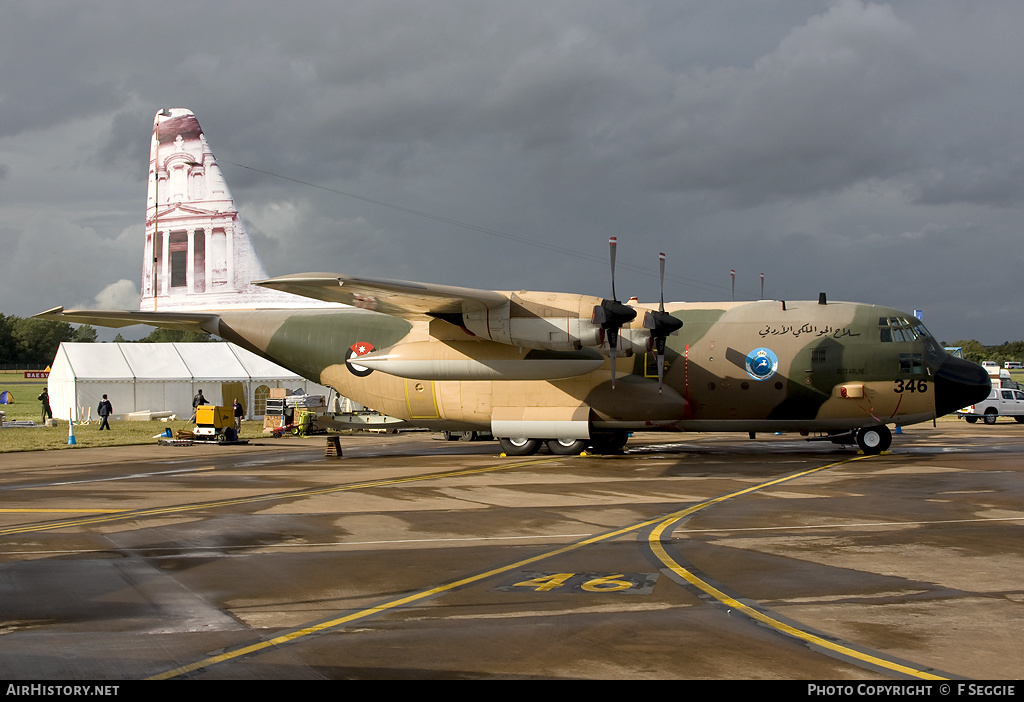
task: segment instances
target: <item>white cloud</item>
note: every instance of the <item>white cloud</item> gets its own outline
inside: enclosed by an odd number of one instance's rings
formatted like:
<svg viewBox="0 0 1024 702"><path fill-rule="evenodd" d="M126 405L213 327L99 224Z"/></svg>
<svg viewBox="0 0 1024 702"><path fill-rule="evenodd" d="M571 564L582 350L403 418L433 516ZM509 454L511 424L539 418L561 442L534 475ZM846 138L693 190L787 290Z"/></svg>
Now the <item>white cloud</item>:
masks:
<svg viewBox="0 0 1024 702"><path fill-rule="evenodd" d="M95 309L137 309L140 301L140 292L138 287L133 281L126 279L121 279L104 287L95 297Z"/></svg>

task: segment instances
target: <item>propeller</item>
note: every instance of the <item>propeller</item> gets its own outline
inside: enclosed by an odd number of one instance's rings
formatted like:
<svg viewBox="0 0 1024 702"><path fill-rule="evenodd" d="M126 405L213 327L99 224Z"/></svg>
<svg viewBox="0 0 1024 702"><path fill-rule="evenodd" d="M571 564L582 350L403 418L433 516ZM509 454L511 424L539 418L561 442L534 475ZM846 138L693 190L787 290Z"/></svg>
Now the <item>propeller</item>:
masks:
<svg viewBox="0 0 1024 702"><path fill-rule="evenodd" d="M609 237L612 294L610 299L602 299L601 303L593 308L591 323L600 325L609 344L611 360L611 372L612 388L615 388L616 365L619 331L621 327L635 319L637 313L633 308L617 300L615 289L615 265L617 237Z"/></svg>
<svg viewBox="0 0 1024 702"><path fill-rule="evenodd" d="M666 256L663 252L659 254L660 270L660 299L658 311L646 311L642 327L650 330L650 344L656 350L658 367L659 395L662 391L664 371L664 361L667 336L676 332L683 326L683 322L664 311L664 281Z"/></svg>

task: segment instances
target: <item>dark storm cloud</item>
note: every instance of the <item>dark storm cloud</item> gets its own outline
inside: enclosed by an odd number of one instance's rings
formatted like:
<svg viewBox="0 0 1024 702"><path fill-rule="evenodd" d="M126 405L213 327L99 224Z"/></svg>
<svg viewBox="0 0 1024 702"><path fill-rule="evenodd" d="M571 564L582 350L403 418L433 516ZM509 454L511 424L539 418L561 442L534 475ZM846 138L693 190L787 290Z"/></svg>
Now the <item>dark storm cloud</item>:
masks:
<svg viewBox="0 0 1024 702"><path fill-rule="evenodd" d="M1014 300L1016 286L980 273L951 277L997 253L1001 272L1016 278L1024 151L1019 71L1024 51L1017 35L1024 7L1010 2L968 4L943 0L718 2L597 0L557 2L236 2L32 2L6 8L0 32L0 241L11 252L0 271L22 289L34 291L5 312L28 315L40 308L130 297L125 279L138 281L147 153L153 113L165 106L195 110L271 274L322 268L475 286L607 292L606 237L619 235L623 285L648 298L656 296L656 251L669 252L669 297L688 300L728 297L728 268L738 268L741 294L757 296L757 275L766 272L770 297L811 297L827 286L831 296L923 308L936 333L996 340L1024 337L1021 315L1007 304L996 319L977 314L978 300ZM61 271L61 281L40 288L39 260ZM405 211L343 196L341 191L401 206ZM51 261L55 245L79 265ZM530 241L579 253L555 254Z"/></svg>

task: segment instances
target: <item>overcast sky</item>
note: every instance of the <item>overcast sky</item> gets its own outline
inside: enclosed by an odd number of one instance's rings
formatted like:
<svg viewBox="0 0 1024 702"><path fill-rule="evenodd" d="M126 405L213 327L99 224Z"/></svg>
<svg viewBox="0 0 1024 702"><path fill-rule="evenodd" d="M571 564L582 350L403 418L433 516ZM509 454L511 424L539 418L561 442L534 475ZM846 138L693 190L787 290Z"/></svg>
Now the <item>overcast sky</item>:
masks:
<svg viewBox="0 0 1024 702"><path fill-rule="evenodd" d="M163 107L191 108L199 119L270 275L326 271L490 288L610 293L606 239L618 236L618 296L657 300L657 252L668 253L667 300L730 299L729 269L737 270L737 299L757 299L763 272L766 298L843 299L924 310L925 324L943 341L973 337L989 345L1024 338L1022 237L1024 197L1024 3L903 0L879 5L858 0L656 1L597 0L262 2L31 1L0 7L0 313L28 316L53 306L138 308L149 141L154 113Z"/></svg>

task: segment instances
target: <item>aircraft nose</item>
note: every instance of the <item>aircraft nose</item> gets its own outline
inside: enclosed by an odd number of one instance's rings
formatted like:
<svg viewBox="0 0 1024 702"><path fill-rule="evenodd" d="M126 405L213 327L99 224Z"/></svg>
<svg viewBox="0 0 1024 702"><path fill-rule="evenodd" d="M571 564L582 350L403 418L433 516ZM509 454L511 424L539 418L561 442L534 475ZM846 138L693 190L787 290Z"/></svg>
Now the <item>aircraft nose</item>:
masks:
<svg viewBox="0 0 1024 702"><path fill-rule="evenodd" d="M936 370L934 377L936 415L941 416L984 400L989 394L991 387L991 381L986 370L978 364L957 357L948 357Z"/></svg>

